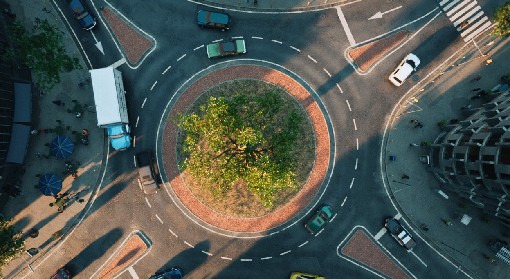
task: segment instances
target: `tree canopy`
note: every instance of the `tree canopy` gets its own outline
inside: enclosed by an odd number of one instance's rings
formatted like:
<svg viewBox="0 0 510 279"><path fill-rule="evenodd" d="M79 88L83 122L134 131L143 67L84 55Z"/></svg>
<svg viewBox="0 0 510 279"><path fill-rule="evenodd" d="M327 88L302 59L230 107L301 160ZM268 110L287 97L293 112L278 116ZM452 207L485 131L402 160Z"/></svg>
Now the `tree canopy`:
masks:
<svg viewBox="0 0 510 279"><path fill-rule="evenodd" d="M32 32L28 32L21 23L16 22L11 26L10 31L14 46L14 48L7 51L7 58L16 59L18 63L24 64L28 67L32 69L36 81L42 89L48 90L54 87L60 80L60 74L65 71L67 72L72 70L81 68L78 59L67 55L63 42L63 38L62 34L55 25L50 24L47 20L43 20L36 18L32 28Z"/></svg>
<svg viewBox="0 0 510 279"><path fill-rule="evenodd" d="M506 3L501 6L495 11L494 20L497 24L495 28L492 33L494 33L492 34L501 38L506 36L510 34L510 1L507 1Z"/></svg>
<svg viewBox="0 0 510 279"><path fill-rule="evenodd" d="M271 208L281 192L290 189L297 189L296 172L296 167L292 152L300 135L303 118L298 109L293 109L283 115L281 111L286 102L278 92L270 90L262 94L250 96L243 94L236 94L229 98L221 97L211 97L199 107L199 111L186 114L180 114L176 120L177 125L185 134L184 145L183 149L187 156L180 167L187 169L195 177L212 185L216 195L227 192L236 183L244 183L265 207Z"/></svg>
<svg viewBox="0 0 510 279"><path fill-rule="evenodd" d="M21 238L21 232L15 231L11 224L11 220L7 220L0 217L0 269L4 266L11 260L17 256L24 251L24 247L25 240Z"/></svg>

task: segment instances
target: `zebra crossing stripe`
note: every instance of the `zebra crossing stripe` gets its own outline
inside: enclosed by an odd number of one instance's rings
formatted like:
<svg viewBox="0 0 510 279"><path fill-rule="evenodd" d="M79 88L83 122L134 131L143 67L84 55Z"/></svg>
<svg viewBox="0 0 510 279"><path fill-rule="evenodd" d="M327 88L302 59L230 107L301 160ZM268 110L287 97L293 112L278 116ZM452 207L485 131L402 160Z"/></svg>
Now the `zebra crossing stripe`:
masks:
<svg viewBox="0 0 510 279"><path fill-rule="evenodd" d="M480 20L462 32L461 35L463 37L467 36L470 33L476 28L488 20L487 16L486 16Z"/></svg>
<svg viewBox="0 0 510 279"><path fill-rule="evenodd" d="M475 21L483 15L484 15L484 12L483 11L479 11L476 15L472 16L467 22L469 23L467 24L470 24ZM454 27L456 27L462 23L460 22L456 22L455 24L454 22ZM460 32L463 29L459 27L457 30Z"/></svg>
<svg viewBox="0 0 510 279"><path fill-rule="evenodd" d="M460 4L456 6L452 9L447 12L446 13L447 16L450 16L457 11L469 3L469 1L464 1L460 3ZM449 10L445 8L444 10L446 11Z"/></svg>
<svg viewBox="0 0 510 279"><path fill-rule="evenodd" d="M450 0L444 0L439 3L440 5L441 6L442 6L448 2Z"/></svg>
<svg viewBox="0 0 510 279"><path fill-rule="evenodd" d="M442 9L445 11L447 11L448 10L460 1L462 0L455 0L453 1ZM463 6L465 4L469 2L467 1L465 1L463 2L454 8L457 9L460 7L458 6Z"/></svg>
<svg viewBox="0 0 510 279"><path fill-rule="evenodd" d="M457 13L451 16L450 19L452 22L454 21L461 16L468 10L475 6L477 4L476 1L473 1L465 7L460 11Z"/></svg>
<svg viewBox="0 0 510 279"><path fill-rule="evenodd" d="M481 8L480 6L476 6L475 8L471 10L463 16L456 21L457 24L461 24L460 23L465 21L471 17L474 13L480 10L481 10Z"/></svg>
<svg viewBox="0 0 510 279"><path fill-rule="evenodd" d="M491 26L491 22L490 21L486 21L484 25L481 27L475 32L471 34L467 37L463 39L467 42L474 38L475 36L484 31Z"/></svg>

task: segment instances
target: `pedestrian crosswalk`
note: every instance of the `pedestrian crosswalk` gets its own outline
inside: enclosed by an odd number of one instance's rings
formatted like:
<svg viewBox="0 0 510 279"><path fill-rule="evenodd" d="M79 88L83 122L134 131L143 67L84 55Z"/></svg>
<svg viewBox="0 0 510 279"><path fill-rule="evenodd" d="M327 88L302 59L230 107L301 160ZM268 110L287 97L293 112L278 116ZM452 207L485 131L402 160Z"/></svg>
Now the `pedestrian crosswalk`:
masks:
<svg viewBox="0 0 510 279"><path fill-rule="evenodd" d="M443 0L439 3L443 11L457 29L464 41L468 42L490 27L491 23L487 16L486 17L481 8L475 0Z"/></svg>

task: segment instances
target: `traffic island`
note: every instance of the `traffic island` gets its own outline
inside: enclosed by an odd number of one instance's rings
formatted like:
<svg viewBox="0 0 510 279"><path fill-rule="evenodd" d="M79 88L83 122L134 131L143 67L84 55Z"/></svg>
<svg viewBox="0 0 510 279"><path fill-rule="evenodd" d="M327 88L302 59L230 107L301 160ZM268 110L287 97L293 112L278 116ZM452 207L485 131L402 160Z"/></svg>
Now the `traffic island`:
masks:
<svg viewBox="0 0 510 279"><path fill-rule="evenodd" d="M409 36L410 32L408 31L400 31L391 35L368 43L351 49L348 52L349 57L356 66L360 72L366 72L382 57L399 45Z"/></svg>
<svg viewBox="0 0 510 279"><path fill-rule="evenodd" d="M134 65L140 62L142 58L148 54L155 44L153 39L146 34L142 34L143 31L129 23L128 21L109 8L102 8L102 14L104 17L106 22L113 32L126 57L129 64Z"/></svg>
<svg viewBox="0 0 510 279"><path fill-rule="evenodd" d="M99 278L104 279L114 278L117 275L133 264L143 256L147 253L151 246L150 240L140 231L132 232L128 237L108 260L106 264L100 269L100 273Z"/></svg>

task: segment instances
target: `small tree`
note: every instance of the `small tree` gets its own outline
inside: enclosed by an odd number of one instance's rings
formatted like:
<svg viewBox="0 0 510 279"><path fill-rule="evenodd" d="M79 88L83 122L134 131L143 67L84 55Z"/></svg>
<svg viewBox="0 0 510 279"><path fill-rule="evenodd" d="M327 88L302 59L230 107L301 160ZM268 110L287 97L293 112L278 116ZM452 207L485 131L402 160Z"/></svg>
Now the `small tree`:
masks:
<svg viewBox="0 0 510 279"><path fill-rule="evenodd" d="M30 33L17 21L11 26L10 31L11 37L15 48L7 50L5 57L9 59L17 59L19 63L24 64L32 70L36 81L42 89L47 90L53 88L56 84L60 82L60 74L65 71L68 72L72 70L81 68L78 59L67 55L63 44L63 38L62 34L55 25L50 24L47 20L42 20L37 17Z"/></svg>
<svg viewBox="0 0 510 279"><path fill-rule="evenodd" d="M25 244L25 240L21 238L21 232L16 232L11 224L11 220L0 218L0 269L4 266L11 260L17 256L24 251Z"/></svg>
<svg viewBox="0 0 510 279"><path fill-rule="evenodd" d="M497 24L495 28L492 33L492 34L501 38L502 38L510 34L510 1L508 1L500 7L495 11L494 20Z"/></svg>

